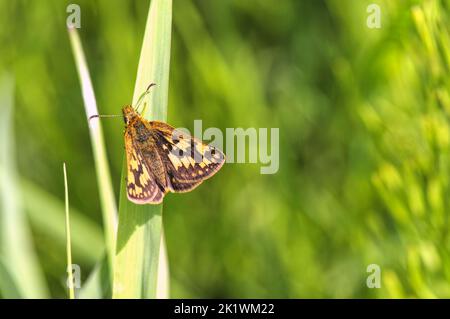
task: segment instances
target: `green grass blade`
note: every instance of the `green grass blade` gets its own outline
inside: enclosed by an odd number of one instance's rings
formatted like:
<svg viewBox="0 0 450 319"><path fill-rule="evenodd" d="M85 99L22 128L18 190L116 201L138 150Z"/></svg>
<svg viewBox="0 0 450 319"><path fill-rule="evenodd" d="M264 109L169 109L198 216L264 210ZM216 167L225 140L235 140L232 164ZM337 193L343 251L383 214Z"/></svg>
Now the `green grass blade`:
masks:
<svg viewBox="0 0 450 319"><path fill-rule="evenodd" d="M67 176L67 172L65 162L63 165L64 184L65 202L65 216L66 242L67 264L68 279L69 297L71 299L75 299L74 286L73 276L72 269L72 262L71 241L70 228L69 205L68 187Z"/></svg>
<svg viewBox="0 0 450 319"><path fill-rule="evenodd" d="M114 269L113 298L153 298L157 296L158 267L160 255L160 248L162 224L162 205L136 205L128 201L125 189L126 166L124 161L122 176L119 209L119 219L116 256ZM152 0L150 6L139 63L133 99L133 106L145 90L149 84L153 82L157 84L150 94L146 96L144 101L148 106L144 115L148 119L166 121L167 111L171 32L172 10L172 0Z"/></svg>
<svg viewBox="0 0 450 319"><path fill-rule="evenodd" d="M161 234L160 251L159 262L158 267L157 290L156 299L169 299L170 297L169 271L168 260L166 245L164 232L163 230Z"/></svg>
<svg viewBox="0 0 450 319"><path fill-rule="evenodd" d="M0 193L0 254L15 283L18 290L23 298L44 298L48 297L48 290L33 247L31 235L28 222L22 206L22 202L16 170L14 152L13 119L13 79L7 76L3 76L0 80Z"/></svg>
<svg viewBox="0 0 450 319"><path fill-rule="evenodd" d="M112 185L107 157L104 144L102 128L98 118L95 118L89 121L90 116L98 114L97 106L95 96L81 42L76 29L69 29L69 36L81 84L86 114L87 118L89 122L90 134L95 162L98 183L102 209L104 227L105 229L105 241L110 269L112 279L113 259L115 248L117 209Z"/></svg>

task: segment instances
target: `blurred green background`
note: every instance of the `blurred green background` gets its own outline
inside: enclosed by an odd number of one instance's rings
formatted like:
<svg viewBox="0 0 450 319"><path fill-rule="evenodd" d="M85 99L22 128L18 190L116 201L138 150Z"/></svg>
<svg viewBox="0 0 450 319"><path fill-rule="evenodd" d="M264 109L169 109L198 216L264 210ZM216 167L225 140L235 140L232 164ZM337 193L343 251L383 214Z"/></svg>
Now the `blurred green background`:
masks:
<svg viewBox="0 0 450 319"><path fill-rule="evenodd" d="M198 1L175 0L173 4L173 24L168 121L173 126L193 129L193 119L203 119L203 127L276 127L280 129L280 169L276 175L260 175L260 164L227 164L216 176L192 193L166 196L163 217L170 266L171 297L240 298L450 297L449 177L450 53L450 1L371 1L254 0ZM1 184L0 205L0 295L7 297L8 277L3 268L14 268L26 275L28 266L36 261L40 266L51 297L65 298L65 252L62 162L68 164L74 262L81 266L83 282L102 255L103 243L100 206L91 147L78 78L66 30L66 7L73 1L0 1L0 110ZM131 101L148 7L148 1L81 1L81 35L101 114L119 114L121 107ZM119 192L123 153L123 121L110 119L102 121L116 196ZM368 4L379 3L381 10L381 29L371 29L366 26ZM381 267L381 289L369 289L366 283L370 263ZM11 265L8 257L17 253L18 246L27 248L23 263ZM17 234L30 235L31 246L11 240ZM14 229L4 227L8 218L21 227ZM25 212L25 220L17 221L16 210Z"/></svg>

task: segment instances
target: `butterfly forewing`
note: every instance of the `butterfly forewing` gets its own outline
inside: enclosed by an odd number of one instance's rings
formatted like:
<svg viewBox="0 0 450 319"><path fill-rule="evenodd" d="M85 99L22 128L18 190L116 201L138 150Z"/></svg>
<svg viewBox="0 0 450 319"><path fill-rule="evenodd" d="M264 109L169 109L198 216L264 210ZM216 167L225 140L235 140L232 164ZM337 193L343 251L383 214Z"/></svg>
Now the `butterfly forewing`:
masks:
<svg viewBox="0 0 450 319"><path fill-rule="evenodd" d="M128 199L138 204L151 203L160 203L162 200L164 195L157 183L144 158L140 149L135 145L133 145L133 138L126 138L125 140L127 159L127 193Z"/></svg>

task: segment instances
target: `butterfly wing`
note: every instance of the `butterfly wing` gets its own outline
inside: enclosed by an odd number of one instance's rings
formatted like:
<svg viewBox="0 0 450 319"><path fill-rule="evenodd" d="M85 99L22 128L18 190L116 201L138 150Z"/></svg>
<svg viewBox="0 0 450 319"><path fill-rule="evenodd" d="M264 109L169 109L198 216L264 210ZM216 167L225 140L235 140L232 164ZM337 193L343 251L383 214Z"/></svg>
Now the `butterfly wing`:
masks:
<svg viewBox="0 0 450 319"><path fill-rule="evenodd" d="M178 130L165 123L157 121L151 121L151 126L154 131L156 138L157 149L165 167L169 189L173 192L188 192L216 173L222 166L225 160L225 156L220 150L186 134Z"/></svg>
<svg viewBox="0 0 450 319"><path fill-rule="evenodd" d="M127 177L126 181L127 185L127 196L129 200L137 204L144 204L148 203L155 204L161 203L164 197L164 193L156 182L155 178L148 166L141 151L138 146L134 144L133 134L131 130L126 130L125 135L125 146L127 158Z"/></svg>

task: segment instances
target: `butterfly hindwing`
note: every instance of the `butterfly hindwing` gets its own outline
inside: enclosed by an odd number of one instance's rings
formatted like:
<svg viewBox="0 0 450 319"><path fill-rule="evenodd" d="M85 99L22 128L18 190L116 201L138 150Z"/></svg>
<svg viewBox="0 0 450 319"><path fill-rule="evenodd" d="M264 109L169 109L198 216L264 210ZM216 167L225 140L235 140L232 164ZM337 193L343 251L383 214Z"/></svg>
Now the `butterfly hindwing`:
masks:
<svg viewBox="0 0 450 319"><path fill-rule="evenodd" d="M125 133L125 145L127 157L127 177L126 181L127 185L126 189L128 198L131 201L138 204L150 203L154 204L161 203L164 196L164 193L157 184L154 177L145 160L140 149L133 142L132 132L129 131Z"/></svg>
<svg viewBox="0 0 450 319"><path fill-rule="evenodd" d="M150 125L155 132L156 140L156 146L165 167L168 182L168 186L172 192L186 192L192 190L204 180L212 176L220 169L224 162L225 158L223 153L212 146L205 144L201 141L173 128L167 124L153 120Z"/></svg>

